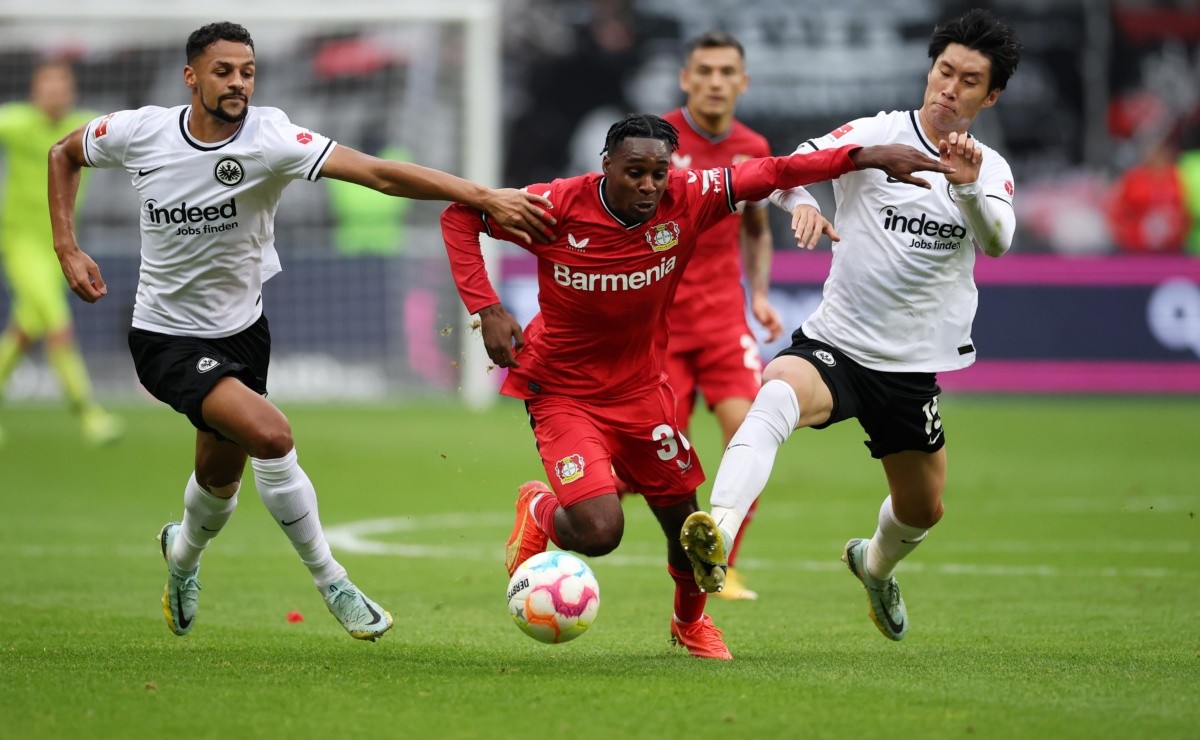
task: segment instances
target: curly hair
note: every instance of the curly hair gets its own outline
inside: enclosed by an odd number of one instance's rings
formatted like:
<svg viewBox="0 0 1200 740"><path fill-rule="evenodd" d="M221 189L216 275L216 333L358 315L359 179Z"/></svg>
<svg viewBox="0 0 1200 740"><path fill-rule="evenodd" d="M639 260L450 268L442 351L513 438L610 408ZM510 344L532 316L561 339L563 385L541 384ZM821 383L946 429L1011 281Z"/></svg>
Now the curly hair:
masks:
<svg viewBox="0 0 1200 740"><path fill-rule="evenodd" d="M247 29L240 25L232 22L223 21L205 25L191 33L186 43L186 57L189 65L197 58L212 44L218 41L228 41L246 44L253 52L254 46L253 40Z"/></svg>

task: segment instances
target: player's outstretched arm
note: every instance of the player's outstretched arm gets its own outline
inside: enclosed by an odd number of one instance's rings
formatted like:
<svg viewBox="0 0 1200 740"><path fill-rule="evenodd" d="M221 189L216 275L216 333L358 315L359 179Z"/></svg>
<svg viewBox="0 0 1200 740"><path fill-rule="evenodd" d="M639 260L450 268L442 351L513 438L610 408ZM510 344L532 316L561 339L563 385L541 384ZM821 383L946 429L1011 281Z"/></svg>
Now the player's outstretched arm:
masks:
<svg viewBox="0 0 1200 740"><path fill-rule="evenodd" d="M956 172L954 167L942 161L933 159L911 146L899 144L864 146L850 153L850 159L859 170L873 168L883 170L889 177L927 189L931 188L930 182L914 176L913 172L928 171L949 174Z"/></svg>
<svg viewBox="0 0 1200 740"><path fill-rule="evenodd" d="M75 294L88 303L93 303L108 293L97 264L78 245L75 230L74 218L82 168L85 163L83 152L83 141L86 127L82 127L63 138L50 148L48 162L48 193L50 217L55 251L69 286Z"/></svg>
<svg viewBox="0 0 1200 740"><path fill-rule="evenodd" d="M438 170L414 164L377 158L342 145L336 145L321 169L321 176L351 182L393 196L424 200L444 200L465 204L490 215L502 228L516 235L527 244L535 240L546 244L550 238L550 227L556 220L547 212L552 203L544 197L513 189L492 189Z"/></svg>

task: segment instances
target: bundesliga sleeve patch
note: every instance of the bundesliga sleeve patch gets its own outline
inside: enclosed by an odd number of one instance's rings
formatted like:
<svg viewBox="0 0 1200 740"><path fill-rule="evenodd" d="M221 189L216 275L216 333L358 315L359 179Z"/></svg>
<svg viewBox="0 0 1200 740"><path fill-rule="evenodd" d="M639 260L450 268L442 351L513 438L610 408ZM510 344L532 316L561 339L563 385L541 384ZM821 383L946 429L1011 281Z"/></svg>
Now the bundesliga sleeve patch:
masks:
<svg viewBox="0 0 1200 740"><path fill-rule="evenodd" d="M853 126L851 124L847 123L829 133L832 138L837 139L843 136L853 130Z"/></svg>
<svg viewBox="0 0 1200 740"><path fill-rule="evenodd" d="M113 115L110 113L102 118L93 131L93 139L98 139L104 136L108 133L108 124Z"/></svg>

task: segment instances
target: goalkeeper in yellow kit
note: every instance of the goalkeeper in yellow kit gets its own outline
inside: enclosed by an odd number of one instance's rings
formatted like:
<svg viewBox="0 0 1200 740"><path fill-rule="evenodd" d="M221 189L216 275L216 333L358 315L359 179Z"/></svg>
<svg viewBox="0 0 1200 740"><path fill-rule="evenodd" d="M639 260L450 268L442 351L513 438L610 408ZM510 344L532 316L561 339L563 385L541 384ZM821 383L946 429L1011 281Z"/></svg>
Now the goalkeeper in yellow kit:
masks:
<svg viewBox="0 0 1200 740"><path fill-rule="evenodd" d="M73 410L78 414L84 436L95 445L113 442L121 436L124 424L96 404L83 360L74 339L71 316L66 299L66 283L54 250L48 210L47 181L48 150L55 142L95 117L93 113L73 110L76 88L73 72L66 62L50 61L39 64L33 72L29 102L0 105L0 140L7 166L0 223L0 255L12 300L8 323L0 337L0 396L22 356L38 341L43 341L47 360L56 373ZM0 444L5 434L0 426Z"/></svg>

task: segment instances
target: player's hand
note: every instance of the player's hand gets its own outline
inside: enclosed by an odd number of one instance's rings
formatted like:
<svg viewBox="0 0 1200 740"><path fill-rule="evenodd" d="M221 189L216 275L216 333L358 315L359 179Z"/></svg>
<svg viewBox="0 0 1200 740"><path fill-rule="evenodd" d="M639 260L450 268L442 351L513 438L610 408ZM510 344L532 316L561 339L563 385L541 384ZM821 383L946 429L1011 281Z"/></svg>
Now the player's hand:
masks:
<svg viewBox="0 0 1200 740"><path fill-rule="evenodd" d="M971 183L978 179L983 155L982 149L972 137L952 131L946 139L939 141L939 150L940 160L943 164L953 167L953 172L946 175L947 180L953 184L960 185Z"/></svg>
<svg viewBox="0 0 1200 740"><path fill-rule="evenodd" d="M932 159L911 146L900 144L866 146L851 153L850 158L858 169L874 168L883 170L891 179L911 184L927 189L931 188L930 182L912 175L915 171L927 171L948 174L955 172L954 167L941 161Z"/></svg>
<svg viewBox="0 0 1200 740"><path fill-rule="evenodd" d="M751 299L751 310L756 320L767 332L767 341L771 342L778 338L784 330L781 318L777 311L770 303L766 296L756 296Z"/></svg>
<svg viewBox="0 0 1200 740"><path fill-rule="evenodd" d="M550 227L558 222L549 212L553 205L547 198L522 190L507 188L494 190L486 197L484 210L505 230L518 236L528 245L535 240L541 243L550 243L553 235Z"/></svg>
<svg viewBox="0 0 1200 740"><path fill-rule="evenodd" d="M515 368L520 366L514 356L524 345L523 334L520 324L500 303L479 310L481 333L488 356L494 365L504 368Z"/></svg>
<svg viewBox="0 0 1200 740"><path fill-rule="evenodd" d="M821 236L828 235L832 241L840 241L840 237L835 230L831 222L824 217L818 210L810 205L804 204L795 207L792 211L791 225L795 235L797 246L809 250L814 249Z"/></svg>
<svg viewBox="0 0 1200 740"><path fill-rule="evenodd" d="M101 275L98 265L84 252L76 246L72 249L63 250L59 255L60 264L70 289L83 300L92 304L107 294L107 287Z"/></svg>

